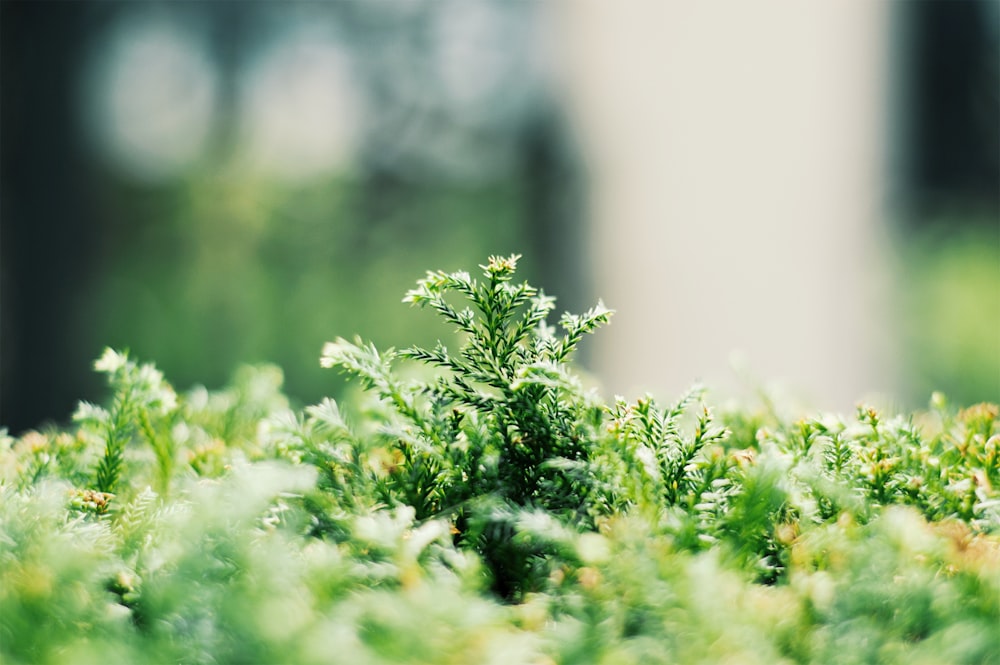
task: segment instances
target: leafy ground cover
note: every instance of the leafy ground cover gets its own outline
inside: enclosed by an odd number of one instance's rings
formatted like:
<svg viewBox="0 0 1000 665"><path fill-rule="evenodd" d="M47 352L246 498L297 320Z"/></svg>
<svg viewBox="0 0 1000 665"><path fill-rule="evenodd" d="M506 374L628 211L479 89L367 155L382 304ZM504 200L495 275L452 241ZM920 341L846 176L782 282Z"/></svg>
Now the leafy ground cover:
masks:
<svg viewBox="0 0 1000 665"><path fill-rule="evenodd" d="M604 403L575 376L568 363L580 340L612 317L603 305L549 324L555 300L514 278L517 257L492 257L479 274L430 272L404 300L432 310L458 331L450 346L381 351L360 340L337 339L324 347L320 363L351 375L360 389L354 398L291 410L276 367L245 368L226 390L176 393L155 368L109 348L94 365L108 380L111 395L103 406L81 403L73 426L0 439L0 661L7 663L525 663L764 663L999 663L1000 648L1000 409L988 403L957 409L936 393L926 413L888 414L863 406L848 417L822 414L789 422L764 409L714 413L697 388L668 406L648 397Z"/></svg>

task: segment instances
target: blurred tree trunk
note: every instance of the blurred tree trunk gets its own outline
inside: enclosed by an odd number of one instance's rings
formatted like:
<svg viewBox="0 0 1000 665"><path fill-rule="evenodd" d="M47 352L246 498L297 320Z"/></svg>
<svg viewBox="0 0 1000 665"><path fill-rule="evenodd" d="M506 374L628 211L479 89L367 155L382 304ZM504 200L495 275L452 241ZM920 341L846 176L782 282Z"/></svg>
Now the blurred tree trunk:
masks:
<svg viewBox="0 0 1000 665"><path fill-rule="evenodd" d="M530 246L532 262L538 266L538 282L547 293L557 297L557 312L568 311L579 314L593 305L590 272L585 265L587 234L584 204L585 185L579 159L574 153L570 138L565 135L564 122L550 113L541 113L527 124L522 136L521 155L523 185L525 236ZM588 348L585 344L580 350L585 355ZM577 359L586 363L586 355Z"/></svg>
<svg viewBox="0 0 1000 665"><path fill-rule="evenodd" d="M77 95L78 70L89 22L98 18L104 9L92 4L6 1L0 4L0 78L2 85L0 184L0 327L0 423L15 432L34 426L54 413L70 415L78 399L94 393L96 381L87 370L95 351L64 342L88 315L77 310L77 297L91 275L97 232L89 203L91 176L83 167L81 134L78 130Z"/></svg>
<svg viewBox="0 0 1000 665"><path fill-rule="evenodd" d="M900 3L897 11L903 45L902 99L896 104L904 125L897 168L902 172L901 194L906 220L917 225L935 221L935 217L945 217L954 224L957 211L966 223L996 223L1000 212L1000 3L995 0L965 0L961 2L924 2Z"/></svg>

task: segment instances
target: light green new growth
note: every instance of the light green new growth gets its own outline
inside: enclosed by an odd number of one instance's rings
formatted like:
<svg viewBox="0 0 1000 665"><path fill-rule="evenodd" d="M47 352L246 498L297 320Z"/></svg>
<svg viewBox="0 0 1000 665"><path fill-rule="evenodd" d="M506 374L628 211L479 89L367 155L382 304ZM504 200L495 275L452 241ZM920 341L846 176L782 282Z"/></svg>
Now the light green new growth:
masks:
<svg viewBox="0 0 1000 665"><path fill-rule="evenodd" d="M157 418L168 415L176 408L176 396L171 388L163 383L163 375L151 365L139 365L128 359L127 353L118 353L108 348L94 365L95 370L107 374L109 383L114 392L111 407L107 410L83 403L73 419L94 428L104 440L104 453L96 467L94 490L112 495L122 473L126 447L136 435L141 435L152 448L157 459L157 486L162 493L167 490L174 460L169 437L154 429L152 417Z"/></svg>

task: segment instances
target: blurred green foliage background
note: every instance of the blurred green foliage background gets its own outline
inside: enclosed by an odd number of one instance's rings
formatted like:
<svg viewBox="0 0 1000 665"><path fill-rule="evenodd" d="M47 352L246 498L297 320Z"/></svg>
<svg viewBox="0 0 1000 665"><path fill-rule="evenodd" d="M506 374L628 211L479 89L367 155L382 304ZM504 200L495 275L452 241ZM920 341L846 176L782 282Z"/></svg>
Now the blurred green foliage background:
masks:
<svg viewBox="0 0 1000 665"><path fill-rule="evenodd" d="M286 370L287 390L301 399L313 401L338 389L338 377L318 367L321 344L335 337L361 334L382 346L407 346L415 342L432 343L438 334L432 319L401 305L402 295L429 266L470 266L497 249L513 251L522 236L515 195L501 184L403 195L394 202L406 212L392 211L388 218L359 223L357 210L365 205L356 186L330 179L307 187L281 187L265 182L221 182L209 174L154 205L173 210L170 218L158 224L130 224L112 234L107 263L84 308L92 317L84 337L85 346L130 347L137 357L155 358L179 385L227 383L234 368L248 362L272 362Z"/></svg>
<svg viewBox="0 0 1000 665"><path fill-rule="evenodd" d="M0 422L16 431L67 418L79 399L99 399L102 387L89 368L104 346L132 349L133 356L154 361L181 389L196 383L223 386L240 363L271 361L284 369L288 394L305 403L339 392L338 379L317 366L321 344L332 337L359 334L381 346L429 344L438 334L431 316L399 305L402 295L426 269L468 269L492 254L523 253L522 274L559 298L559 310L581 311L596 299L589 277L586 215L587 167L577 155L553 63L558 59L541 3L469 2L42 3L8 0L0 2L0 133L0 308ZM910 37L898 68L908 80L913 119L902 138L916 167L900 175L902 197L911 203L893 229L905 291L899 299L901 399L919 405L937 388L959 402L1000 400L1000 190L997 162L997 2L970 0L958 3L900 3ZM951 215L943 226L920 222L945 210Z"/></svg>
<svg viewBox="0 0 1000 665"><path fill-rule="evenodd" d="M970 225L962 220L948 220L943 226L927 228L903 244L900 280L907 286L899 300L900 342L905 382L900 397L920 405L933 391L940 391L959 403L969 404L985 400L1000 402L1000 225ZM955 233L955 226L964 230Z"/></svg>
<svg viewBox="0 0 1000 665"><path fill-rule="evenodd" d="M578 307L583 298L581 171L548 86L532 5L517 3L248 3L214 2L173 4L118 2L54 4L3 2L3 16L3 381L0 420L15 431L49 420L64 421L79 398L98 399L102 391L89 366L105 345L130 349L136 357L155 359L179 386L225 384L242 363L272 362L284 369L288 393L307 403L340 391L339 378L318 368L319 348L330 338L359 334L385 347L434 342L432 318L400 305L401 297L426 270L469 268L492 254L525 253L522 270L560 294L562 307Z"/></svg>

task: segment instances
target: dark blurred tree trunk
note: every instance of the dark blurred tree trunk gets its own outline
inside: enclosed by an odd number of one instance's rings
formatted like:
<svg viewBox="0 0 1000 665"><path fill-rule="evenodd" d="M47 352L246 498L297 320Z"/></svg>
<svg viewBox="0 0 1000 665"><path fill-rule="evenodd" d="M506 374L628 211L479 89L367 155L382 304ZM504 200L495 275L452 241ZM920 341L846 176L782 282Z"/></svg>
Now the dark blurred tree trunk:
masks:
<svg viewBox="0 0 1000 665"><path fill-rule="evenodd" d="M906 42L904 55L908 73L902 111L908 116L909 136L902 137L909 145L908 172L904 174L903 193L911 213L908 217L919 223L927 222L942 214L959 213L973 220L996 222L1000 209L1000 9L996 0L963 0L955 2L923 1L899 4Z"/></svg>
<svg viewBox="0 0 1000 665"><path fill-rule="evenodd" d="M68 417L78 400L95 390L97 379L87 371L93 352L64 342L78 324L77 295L87 281L93 267L92 254L96 234L84 157L76 103L77 72L88 31L85 24L94 17L94 6L88 3L3 1L0 5L0 80L3 86L0 125L0 298L0 424L16 432L34 426L56 414Z"/></svg>
<svg viewBox="0 0 1000 665"><path fill-rule="evenodd" d="M521 153L525 208L525 237L531 244L532 261L538 268L538 282L547 293L557 297L557 312L581 313L594 304L586 254L588 232L584 200L585 186L580 159L574 154L571 140L563 133L565 124L552 114L540 114L526 126L522 139ZM577 358L585 362L585 356ZM581 347L584 354L587 347Z"/></svg>

